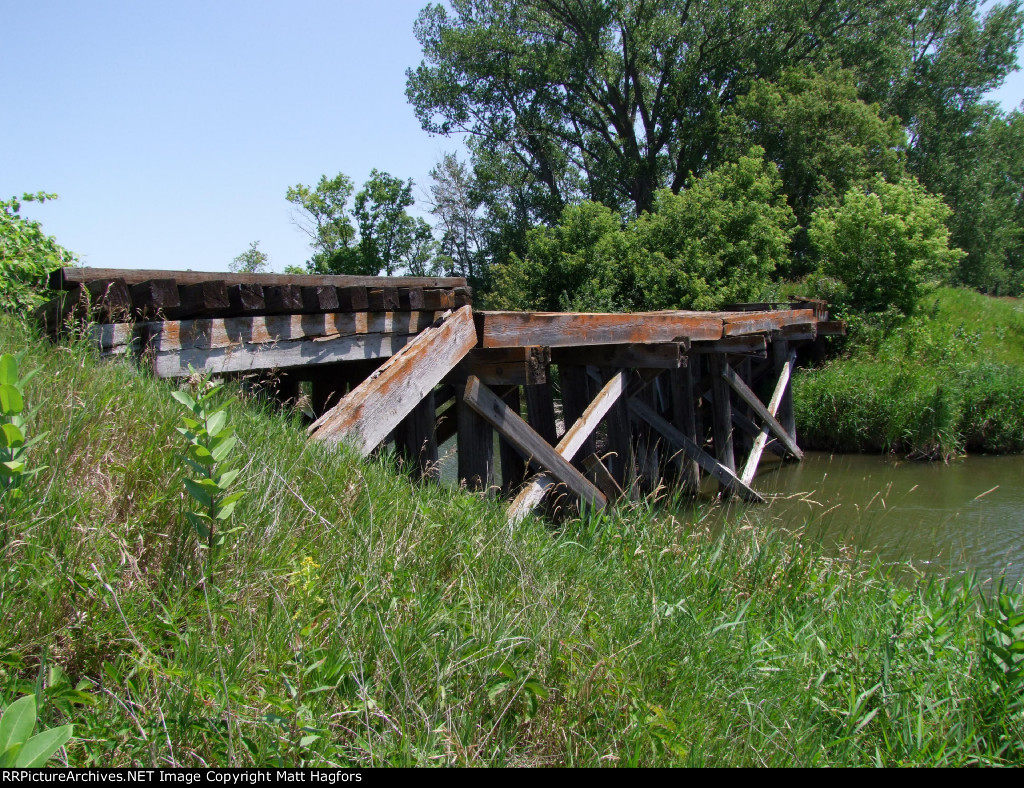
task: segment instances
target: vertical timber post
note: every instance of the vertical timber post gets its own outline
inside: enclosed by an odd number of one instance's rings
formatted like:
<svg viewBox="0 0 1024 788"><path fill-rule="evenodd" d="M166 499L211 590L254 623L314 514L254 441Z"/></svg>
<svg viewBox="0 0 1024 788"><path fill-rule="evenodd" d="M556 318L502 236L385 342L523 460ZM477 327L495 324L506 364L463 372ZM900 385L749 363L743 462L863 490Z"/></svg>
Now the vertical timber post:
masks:
<svg viewBox="0 0 1024 788"><path fill-rule="evenodd" d="M502 482L501 491L502 496L508 496L520 486L526 479L528 475L528 465L518 452L503 436L499 441L499 450ZM515 414L520 414L521 404L518 386L512 386L501 398Z"/></svg>
<svg viewBox="0 0 1024 788"><path fill-rule="evenodd" d="M474 410L464 401L464 388L456 387L456 415L458 423L457 440L458 474L460 482L465 483L467 490L489 492L493 478L493 431L491 426Z"/></svg>
<svg viewBox="0 0 1024 788"><path fill-rule="evenodd" d="M589 376L584 365L566 365L560 366L563 409L563 414L566 430L570 429L583 414L590 403L592 395ZM586 439L576 455L576 460L572 463L581 470L584 468L582 459L596 451L596 443L592 435Z"/></svg>
<svg viewBox="0 0 1024 788"><path fill-rule="evenodd" d="M417 477L435 479L438 475L438 449L435 433L436 411L434 391L430 391L414 408L395 430L396 448L413 470Z"/></svg>
<svg viewBox="0 0 1024 788"><path fill-rule="evenodd" d="M795 443L797 441L794 406L792 390L792 374L779 406L778 420L783 428L789 433ZM772 343L772 356L776 377L780 372L782 368L788 360L789 352L789 341L780 337L775 337Z"/></svg>
<svg viewBox="0 0 1024 788"><path fill-rule="evenodd" d="M630 415L627 396L620 396L610 408L605 418L607 434L607 450L611 455L606 460L606 465L613 478L621 488L626 489L629 474L631 457L631 438ZM613 368L603 368L602 377L606 382L612 379L621 370Z"/></svg>
<svg viewBox="0 0 1024 788"><path fill-rule="evenodd" d="M704 441L697 438L695 404L693 386L693 378L690 364L670 371L672 393L673 421L675 426L688 438L700 447ZM700 488L700 466L695 460L685 455L680 455L680 480L685 492L694 493ZM690 362L694 361L698 356L692 356Z"/></svg>
<svg viewBox="0 0 1024 788"><path fill-rule="evenodd" d="M709 359L709 364L712 381L712 427L715 455L719 462L731 471L735 473L735 462L732 435L731 389L723 376L724 366L728 363L724 354L714 352ZM723 485L719 485L723 495L727 494L727 488Z"/></svg>

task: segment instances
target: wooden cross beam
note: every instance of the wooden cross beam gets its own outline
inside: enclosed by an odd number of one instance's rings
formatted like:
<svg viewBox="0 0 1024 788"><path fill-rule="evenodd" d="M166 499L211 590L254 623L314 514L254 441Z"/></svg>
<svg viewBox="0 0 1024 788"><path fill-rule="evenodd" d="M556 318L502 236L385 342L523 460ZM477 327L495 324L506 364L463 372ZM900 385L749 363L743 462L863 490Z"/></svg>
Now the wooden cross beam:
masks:
<svg viewBox="0 0 1024 788"><path fill-rule="evenodd" d="M740 477L745 484L749 484L753 480L762 454L768 439L769 427L767 422L761 429L754 442ZM776 386L767 408L769 414L773 417L778 413L779 406L788 385L792 369L796 359L796 350L791 350L787 362L782 365Z"/></svg>
<svg viewBox="0 0 1024 788"><path fill-rule="evenodd" d="M644 420L663 436L675 450L682 451L696 461L704 471L710 474L730 490L749 502L764 503L765 499L735 475L735 473L714 458L658 414L655 410L641 400L630 397L629 404L633 416Z"/></svg>
<svg viewBox="0 0 1024 788"><path fill-rule="evenodd" d="M491 425L529 461L545 470L558 481L564 484L585 503L599 510L607 505L607 498L570 463L560 452L553 448L499 397L472 375L467 382L463 400Z"/></svg>
<svg viewBox="0 0 1024 788"><path fill-rule="evenodd" d="M308 428L313 439L335 444L346 440L364 457L373 450L475 346L477 337L471 307L466 306L420 333L393 356L378 370Z"/></svg>
<svg viewBox="0 0 1024 788"><path fill-rule="evenodd" d="M749 388L728 364L724 364L721 373L722 377L744 402L765 422L768 427L793 455L802 460L803 454L792 437L782 426L775 417Z"/></svg>

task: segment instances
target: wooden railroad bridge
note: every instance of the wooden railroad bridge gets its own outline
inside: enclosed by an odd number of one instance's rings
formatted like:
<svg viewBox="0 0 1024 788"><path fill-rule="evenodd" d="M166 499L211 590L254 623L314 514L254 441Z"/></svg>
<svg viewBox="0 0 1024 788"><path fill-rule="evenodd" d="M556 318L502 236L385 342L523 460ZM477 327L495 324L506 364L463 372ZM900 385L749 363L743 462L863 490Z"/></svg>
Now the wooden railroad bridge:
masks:
<svg viewBox="0 0 1024 788"><path fill-rule="evenodd" d="M566 500L599 510L623 495L635 495L672 482L696 491L703 473L716 479L721 492L755 502L765 500L751 485L764 451L799 460L789 379L800 350L846 330L842 321L829 321L824 302L809 300L739 305L722 312L670 311L622 314L473 311L471 292L462 278L325 276L65 268L51 273L49 285L61 294L36 313L50 333L74 324L86 327L104 355L133 354L161 377L181 377L193 370L221 375L276 375L280 399L295 399L306 380L314 419L308 430L312 440L350 444L363 456L390 442L417 474L429 478L438 474L438 447L456 438L459 479L471 490L499 491L512 498L508 518L516 523L546 498L550 508Z"/></svg>

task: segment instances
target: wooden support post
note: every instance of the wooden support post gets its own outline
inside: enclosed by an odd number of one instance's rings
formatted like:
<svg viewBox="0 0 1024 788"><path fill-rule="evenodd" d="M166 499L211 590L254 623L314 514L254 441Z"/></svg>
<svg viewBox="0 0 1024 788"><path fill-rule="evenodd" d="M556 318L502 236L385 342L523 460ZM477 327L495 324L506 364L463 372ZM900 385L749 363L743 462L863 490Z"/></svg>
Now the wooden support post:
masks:
<svg viewBox="0 0 1024 788"><path fill-rule="evenodd" d="M632 412L636 417L644 420L662 434L673 448L685 452L701 465L704 470L716 478L724 488L750 502L764 503L765 499L738 478L733 471L707 453L660 416L648 405L639 399L631 398L629 402Z"/></svg>
<svg viewBox="0 0 1024 788"><path fill-rule="evenodd" d="M591 380L584 365L566 364L560 367L563 414L566 429L579 420L591 401ZM588 434L578 452L581 457L596 452L596 442L592 435ZM583 469L582 460L577 463L578 468Z"/></svg>
<svg viewBox="0 0 1024 788"><path fill-rule="evenodd" d="M671 370L670 375L672 394L672 417L673 425L696 446L701 444L697 436L694 392L691 367L687 365L678 369ZM684 453L680 458L680 482L687 492L696 493L700 484L700 466L691 456Z"/></svg>
<svg viewBox="0 0 1024 788"><path fill-rule="evenodd" d="M798 459L802 459L803 454L793 439L784 429L774 416L728 365L724 365L721 375L726 382L768 427L793 455Z"/></svg>
<svg viewBox="0 0 1024 788"><path fill-rule="evenodd" d="M604 386L577 421L568 429L553 451L566 460L572 460L597 426L607 413L612 404L625 393L628 381L626 373L618 373ZM548 489L556 483L556 477L547 472L537 477L521 491L508 509L509 522L513 525L521 521L543 498Z"/></svg>
<svg viewBox="0 0 1024 788"><path fill-rule="evenodd" d="M526 480L529 474L528 469L528 463L522 458L517 450L504 436L500 436L499 445L499 453L502 479L501 492L502 496L508 496L520 487ZM522 411L518 386L512 386L501 398L506 405L517 415Z"/></svg>
<svg viewBox="0 0 1024 788"><path fill-rule="evenodd" d="M363 457L381 442L476 344L477 338L471 307L465 307L420 333L391 358L370 378L362 383L334 408L315 422L309 430L314 439L335 443L344 440L352 444Z"/></svg>
<svg viewBox="0 0 1024 788"><path fill-rule="evenodd" d="M464 396L466 402L483 417L526 458L533 464L548 472L567 487L587 505L598 510L603 509L607 503L606 497L556 450L544 441L518 414L513 412L500 398L476 378L471 376L467 383Z"/></svg>
<svg viewBox="0 0 1024 788"><path fill-rule="evenodd" d="M749 389L752 385L752 366L750 357L744 357L737 360L733 367L737 378L745 383ZM742 430L738 431L733 431L734 454L739 457L748 456L752 446L752 442ZM752 413L742 400L734 404L734 411L738 410L751 417Z"/></svg>
<svg viewBox="0 0 1024 788"><path fill-rule="evenodd" d="M583 459L587 472L591 475L599 489L604 493L610 503L614 503L624 495L624 491L601 460L597 454L591 454Z"/></svg>
<svg viewBox="0 0 1024 788"><path fill-rule="evenodd" d="M793 442L797 444L797 436L792 388L788 385L783 393L778 412L778 420L782 427L792 438ZM772 356L776 369L776 374L781 376L782 371L788 363L790 377L795 367L795 359L795 350L791 353L788 340L778 336L772 343Z"/></svg>
<svg viewBox="0 0 1024 788"><path fill-rule="evenodd" d="M724 355L716 354L708 358L712 380L712 430L715 454L718 462L735 476L735 462L732 435L733 430L731 415L732 411L729 386L724 377L724 370L729 367ZM721 492L730 491L730 486L722 482L721 478L719 478Z"/></svg>
<svg viewBox="0 0 1024 788"><path fill-rule="evenodd" d="M528 424L547 442L551 445L555 445L558 439L553 397L553 388L550 382L523 386L526 403Z"/></svg>
<svg viewBox="0 0 1024 788"><path fill-rule="evenodd" d="M628 405L625 397L619 397L611 405L604 421L607 435L607 453L604 461L611 476L620 487L627 488L633 459L632 436ZM617 369L603 369L602 371L606 383L619 374L629 374Z"/></svg>
<svg viewBox="0 0 1024 788"><path fill-rule="evenodd" d="M740 477L744 483L749 484L755 476L758 464L768 439L769 427L766 423L755 439L746 463ZM783 365L772 397L767 408L769 413L773 415L778 412L782 400L789 386L790 375L796 354L794 350L787 361Z"/></svg>
<svg viewBox="0 0 1024 788"><path fill-rule="evenodd" d="M424 397L399 424L395 431L396 449L411 467L415 475L421 478L435 479L439 478L438 456L438 446L435 435L435 414L436 408L434 391L430 390Z"/></svg>
<svg viewBox="0 0 1024 788"><path fill-rule="evenodd" d="M458 478L471 491L490 492L494 474L493 455L493 432L491 426L464 400L465 389L457 388L456 396Z"/></svg>
<svg viewBox="0 0 1024 788"><path fill-rule="evenodd" d="M311 408L317 419L337 403L345 393L346 381L339 364L332 365L321 365L314 367L310 375L311 385Z"/></svg>

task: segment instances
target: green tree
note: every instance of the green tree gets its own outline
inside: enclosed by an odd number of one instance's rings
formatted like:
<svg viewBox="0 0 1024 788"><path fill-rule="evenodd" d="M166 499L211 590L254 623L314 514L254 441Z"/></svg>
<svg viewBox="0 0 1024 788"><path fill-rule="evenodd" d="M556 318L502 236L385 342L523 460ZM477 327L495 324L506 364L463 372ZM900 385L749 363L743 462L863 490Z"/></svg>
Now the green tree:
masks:
<svg viewBox="0 0 1024 788"><path fill-rule="evenodd" d="M299 184L286 190L286 199L296 207L294 222L310 239L313 254L306 266L309 273L361 273L359 256L355 246L356 231L351 222L348 212L348 203L354 188L351 179L340 173L332 179L322 176L315 189Z"/></svg>
<svg viewBox="0 0 1024 788"><path fill-rule="evenodd" d="M450 9L434 4L423 9L415 26L425 60L407 75L407 94L424 129L439 134L467 133L490 178L505 182L522 197L531 221L556 222L566 204L588 198L633 216L652 208L658 188L680 191L692 173L703 174L715 162L722 117L757 79L776 81L786 68L806 63L824 70L831 62L856 71L860 96L914 127L930 103L955 104L973 101L1013 69L1022 16L1016 0L979 17L977 0L883 0L850 4L780 0L752 3L730 0L700 3L677 0L452 0Z"/></svg>
<svg viewBox="0 0 1024 788"><path fill-rule="evenodd" d="M63 247L51 236L45 234L40 223L21 216L22 202L42 202L55 199L57 195L41 192L34 194L24 194L20 200L13 197L7 201L0 201L0 308L20 312L38 305L45 299L46 285L46 275L52 270L76 263L75 255Z"/></svg>
<svg viewBox="0 0 1024 788"><path fill-rule="evenodd" d="M360 236L358 245L363 273L372 274L383 272L390 277L403 268L425 270L432 258L432 231L423 218L410 216L406 210L414 204L412 179L404 181L374 168L363 188L355 197L353 215L356 220Z"/></svg>
<svg viewBox="0 0 1024 788"><path fill-rule="evenodd" d="M480 211L482 203L475 177L466 164L453 153L446 153L430 173L431 212L437 220L441 236L439 247L442 263L448 274L463 276L475 283L483 272L484 224Z"/></svg>
<svg viewBox="0 0 1024 788"><path fill-rule="evenodd" d="M949 246L949 232L944 223L951 211L938 197L930 195L912 176L892 185L878 176L868 187L852 187L838 207L819 209L812 218L809 234L811 244L819 256L822 274L835 280L841 286L831 296L839 307L867 313L882 312L892 308L909 315L926 289L945 280L964 252Z"/></svg>
<svg viewBox="0 0 1024 788"><path fill-rule="evenodd" d="M229 265L229 271L240 273L266 273L270 270L268 254L258 249L259 241L255 241L250 244L249 249L234 258Z"/></svg>
<svg viewBox="0 0 1024 788"><path fill-rule="evenodd" d="M557 227L537 227L529 232L525 256L512 255L508 263L495 265L492 303L501 308L602 311L650 310L674 308L713 309L725 303L752 299L761 295L788 255L788 246L796 223L783 195L777 167L766 161L757 147L734 162L728 162L694 181L677 195L664 188L655 195L654 210L624 223L617 213L596 202L567 206Z"/></svg>

